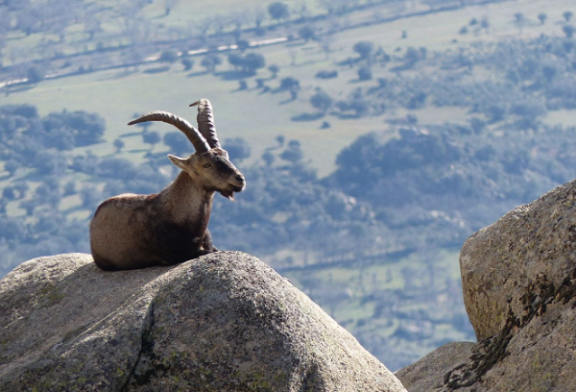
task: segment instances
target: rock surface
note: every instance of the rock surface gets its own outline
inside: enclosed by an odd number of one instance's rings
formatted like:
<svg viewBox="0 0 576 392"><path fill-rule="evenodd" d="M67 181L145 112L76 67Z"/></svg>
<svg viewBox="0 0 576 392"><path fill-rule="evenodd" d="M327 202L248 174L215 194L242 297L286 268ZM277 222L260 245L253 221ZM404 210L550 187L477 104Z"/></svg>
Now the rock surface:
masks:
<svg viewBox="0 0 576 392"><path fill-rule="evenodd" d="M417 363L396 373L410 392L451 391L524 391L576 391L576 180L546 194L533 203L516 208L492 225L471 236L463 246L460 257L460 264L465 305L479 342L475 344L440 348ZM432 375L422 369L438 369Z"/></svg>
<svg viewBox="0 0 576 392"><path fill-rule="evenodd" d="M90 255L72 254L34 259L21 265L0 281L0 391L253 391L406 391L398 380L351 336L307 297L269 267L254 257L235 252L220 252L172 267L115 272L103 272L96 268Z"/></svg>

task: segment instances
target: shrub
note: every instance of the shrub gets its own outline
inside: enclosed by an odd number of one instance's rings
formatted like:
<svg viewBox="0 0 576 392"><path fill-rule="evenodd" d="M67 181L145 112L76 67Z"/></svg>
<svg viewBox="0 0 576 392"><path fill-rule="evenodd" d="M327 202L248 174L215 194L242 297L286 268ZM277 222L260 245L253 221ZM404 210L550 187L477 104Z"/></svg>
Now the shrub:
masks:
<svg viewBox="0 0 576 392"><path fill-rule="evenodd" d="M39 83L40 81L44 80L45 76L45 72L41 67L37 66L33 66L28 69L27 74L27 82L33 84Z"/></svg>
<svg viewBox="0 0 576 392"><path fill-rule="evenodd" d="M358 75L359 79L363 81L372 79L372 71L370 67L363 67L358 70Z"/></svg>
<svg viewBox="0 0 576 392"><path fill-rule="evenodd" d="M337 78L338 76L338 71L336 70L322 70L324 71L320 71L314 76L317 78L324 79Z"/></svg>
<svg viewBox="0 0 576 392"><path fill-rule="evenodd" d="M353 46L353 50L357 53L359 54L362 59L368 59L371 55L374 49L374 45L372 42L366 41L359 41Z"/></svg>
<svg viewBox="0 0 576 392"><path fill-rule="evenodd" d="M320 110L322 113L326 113L327 110L333 105L334 101L327 93L323 91L320 91L311 97L310 101L313 107Z"/></svg>
<svg viewBox="0 0 576 392"><path fill-rule="evenodd" d="M167 49L161 53L159 60L160 62L173 63L177 61L179 57L177 52L171 49Z"/></svg>

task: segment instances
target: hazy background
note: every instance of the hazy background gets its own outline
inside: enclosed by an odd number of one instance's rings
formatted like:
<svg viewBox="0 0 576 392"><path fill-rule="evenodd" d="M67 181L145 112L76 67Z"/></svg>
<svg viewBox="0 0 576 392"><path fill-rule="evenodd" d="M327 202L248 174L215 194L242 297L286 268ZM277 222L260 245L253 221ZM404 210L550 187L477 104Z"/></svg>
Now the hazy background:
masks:
<svg viewBox="0 0 576 392"><path fill-rule="evenodd" d="M166 186L177 174L165 154L190 154L193 148L181 133L163 124L129 127L125 124L139 114L163 109L195 121L196 111L187 106L201 97L211 99L220 138L234 161L245 174L249 185L234 204L217 195L210 227L217 247L245 251L260 257L302 289L393 371L449 341L475 339L462 303L458 253L465 238L505 213L576 176L576 56L573 0L313 0L266 2L260 0L156 1L0 0L0 277L25 260L38 256L69 252L89 252L88 223L97 205L109 196L125 192L154 193Z"/></svg>

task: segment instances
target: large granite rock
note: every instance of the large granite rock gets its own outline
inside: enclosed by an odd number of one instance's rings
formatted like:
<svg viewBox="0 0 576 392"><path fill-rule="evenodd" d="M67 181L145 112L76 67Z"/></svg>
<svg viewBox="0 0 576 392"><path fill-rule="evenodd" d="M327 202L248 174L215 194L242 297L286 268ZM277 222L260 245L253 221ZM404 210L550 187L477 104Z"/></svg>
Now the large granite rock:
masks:
<svg viewBox="0 0 576 392"><path fill-rule="evenodd" d="M551 191L533 203L519 207L507 214L491 226L481 230L467 240L461 251L460 264L465 305L479 342L475 344L440 348L417 363L399 371L397 375L410 392L451 391L521 391L525 392L548 391L576 391L576 180ZM438 368L433 375L421 369Z"/></svg>
<svg viewBox="0 0 576 392"><path fill-rule="evenodd" d="M0 391L204 391L406 391L399 381L351 336L307 297L258 259L241 253L230 252L213 254L169 268L152 268L134 271L104 272L96 268L90 255L73 254L35 259L21 265L0 281Z"/></svg>

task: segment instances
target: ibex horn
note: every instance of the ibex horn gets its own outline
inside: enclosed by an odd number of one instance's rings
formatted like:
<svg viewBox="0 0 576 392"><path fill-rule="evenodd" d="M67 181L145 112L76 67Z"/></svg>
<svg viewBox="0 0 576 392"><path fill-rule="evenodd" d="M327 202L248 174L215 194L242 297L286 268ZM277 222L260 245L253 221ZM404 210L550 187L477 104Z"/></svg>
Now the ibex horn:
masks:
<svg viewBox="0 0 576 392"><path fill-rule="evenodd" d="M210 150L210 147L206 140L199 131L195 128L186 120L169 112L160 111L156 111L144 115L128 123L128 125L133 125L139 123L150 121L159 121L170 124L174 126L184 133L193 145L196 151L201 153Z"/></svg>
<svg viewBox="0 0 576 392"><path fill-rule="evenodd" d="M201 99L189 105L190 107L198 105L198 113L197 117L198 127L200 132L204 137L207 141L211 148L221 148L221 146L217 135L216 128L214 122L214 118L212 110L212 105L208 99Z"/></svg>

